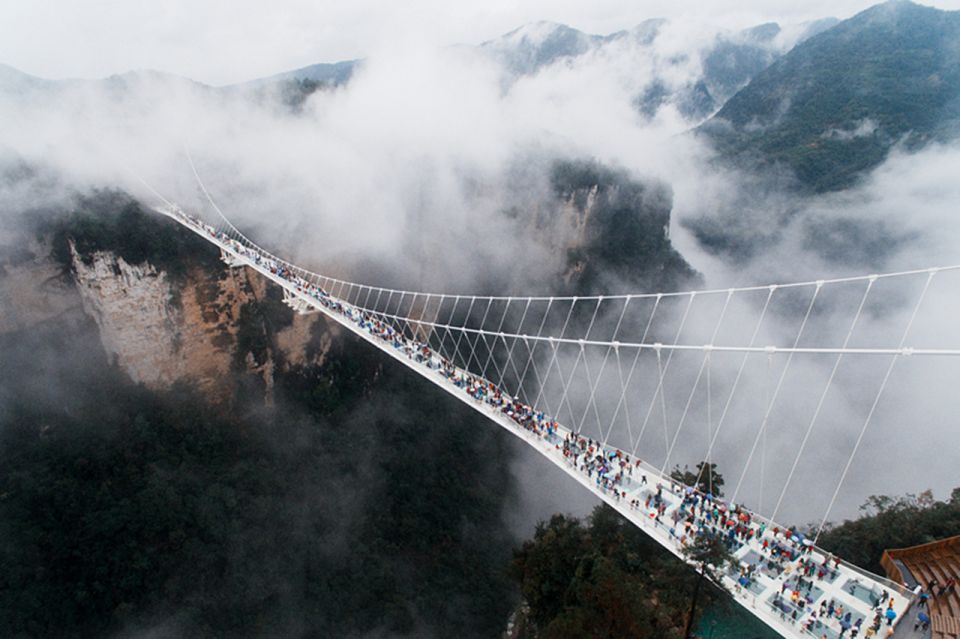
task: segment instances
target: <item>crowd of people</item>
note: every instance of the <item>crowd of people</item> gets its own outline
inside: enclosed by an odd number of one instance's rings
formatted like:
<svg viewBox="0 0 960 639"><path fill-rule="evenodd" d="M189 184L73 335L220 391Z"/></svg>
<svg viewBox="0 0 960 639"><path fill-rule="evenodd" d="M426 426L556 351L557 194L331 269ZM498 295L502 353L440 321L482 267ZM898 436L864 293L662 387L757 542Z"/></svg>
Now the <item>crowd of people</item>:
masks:
<svg viewBox="0 0 960 639"><path fill-rule="evenodd" d="M747 545L759 555L760 562L730 566L730 577L739 596L755 582L759 571L782 585L769 603L784 621L797 625L815 638L824 627L839 629L839 637L875 637L884 622L891 628L897 616L893 598L883 590L872 623L863 631L864 617L844 608L843 603L824 597L817 608L815 604L822 591L815 586L820 581L831 583L838 578L841 561L832 555L816 556L813 543L794 528L781 528L757 517L747 509L690 486L681 485L621 450L565 428L542 411L504 392L492 382L462 369L418 339L416 331L399 329L383 315L345 304L317 284L307 281L285 264L244 245L228 235L179 210L174 213L186 223L202 230L232 251L290 284L298 294L310 297L325 308L345 318L366 333L436 373L470 397L509 418L517 427L551 445L567 464L590 479L600 491L618 502L629 497L628 508L643 514L642 518L665 530L678 549L686 548L702 533L721 538L732 553ZM654 487L649 484L647 474L659 479Z"/></svg>
<svg viewBox="0 0 960 639"><path fill-rule="evenodd" d="M893 624L897 617L894 607L895 600L885 589L873 610L873 618L871 623L866 629L862 628L865 621L864 616L844 607L843 603L832 598L823 598L818 608L814 608L808 598L794 589L791 595L791 603L794 607L791 613L791 621L795 622L799 618L803 618L802 626L810 635L828 637L826 633L820 632L824 627L833 624L839 627L839 639L848 636L852 639L859 637L876 637L885 623L889 634L893 634ZM774 605L784 616L789 608L784 605L784 590L774 600ZM806 606L806 611L798 614Z"/></svg>

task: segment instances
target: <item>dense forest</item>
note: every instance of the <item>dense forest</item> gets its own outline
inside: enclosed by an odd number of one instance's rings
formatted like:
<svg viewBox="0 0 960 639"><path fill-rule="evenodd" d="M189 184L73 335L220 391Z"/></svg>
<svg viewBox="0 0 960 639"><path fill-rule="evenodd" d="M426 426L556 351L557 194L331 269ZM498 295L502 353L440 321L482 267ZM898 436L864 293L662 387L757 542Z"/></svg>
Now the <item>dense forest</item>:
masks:
<svg viewBox="0 0 960 639"><path fill-rule="evenodd" d="M340 366L315 374L308 383L282 384L283 398L276 406L225 414L183 384L161 393L132 384L91 348L93 326L86 341L52 332L10 336L0 344L4 365L0 371L0 570L0 635L7 637L90 637L158 626L175 636L356 636L379 629L398 636L421 632L434 636L494 637L510 610L512 590L504 569L512 542L499 515L511 490L503 435L454 400L428 393L427 384L374 357L363 346L344 343Z"/></svg>
<svg viewBox="0 0 960 639"><path fill-rule="evenodd" d="M528 612L521 621L520 637L547 639L582 637L681 638L695 576L683 563L663 551L656 542L609 507L602 504L596 508L586 522L559 514L539 525L533 538L516 551L512 565L512 574L519 581Z"/></svg>
<svg viewBox="0 0 960 639"><path fill-rule="evenodd" d="M257 380L236 365L236 396L214 404L184 381L166 390L151 390L130 381L103 353L96 325L90 320L78 327L55 322L0 336L0 564L0 637L95 637L155 632L160 636L229 637L436 636L491 637L500 632L517 595L506 571L513 539L501 515L513 496L508 435L486 425L478 414L354 340L335 340L322 365L286 367L276 375L273 405L265 405ZM124 195L105 191L77 201L72 209L45 215L38 232L52 238L54 254L69 269L68 237L83 258L95 250L111 249L132 263L147 261L170 269L172 277L193 266L220 268L215 252L187 231L158 221ZM245 305L238 319L238 364L248 352L257 359L292 313L269 294L264 301Z"/></svg>
<svg viewBox="0 0 960 639"><path fill-rule="evenodd" d="M948 500L936 500L930 491L897 497L889 496L872 496L861 508L862 516L828 528L821 537L819 544L857 565L879 574L884 574L880 561L884 549L902 548L917 545L960 534L960 487L954 489Z"/></svg>
<svg viewBox="0 0 960 639"><path fill-rule="evenodd" d="M18 639L215 637L494 638L512 621L512 639L680 639L691 623L710 639L709 619L730 618L736 639L768 638L771 631L605 504L583 518L559 513L538 524L530 539L520 541L511 525L521 487L511 471L522 444L466 406L359 341L312 325L302 364L285 361L277 335L295 321L278 288L267 284L264 295L243 303L235 315L211 311L226 338L213 344L228 361L224 396L200 391L188 376L162 389L138 384L101 347L106 340L87 309L0 334L0 637ZM702 70L685 89L655 78L633 100L639 120L670 104L693 123L721 109L693 131L717 153L708 161L737 178L731 205L704 177L705 215L684 221L703 247L739 264L775 242L808 203L842 198L894 153L909 152L960 138L960 14L895 0L862 12L778 55L779 26L765 25L718 42L701 58ZM525 286L540 274L538 293L582 295L695 288L700 278L671 242L672 187L590 159L539 157L489 212L511 221L490 235L538 251L515 250L490 270L460 255L490 219L469 220L451 263L465 263L477 292L506 291L497 278ZM56 286L69 290L75 253L89 264L95 251L110 251L131 264L151 264L173 283L171 306L184 308L189 275L205 271L214 289L229 277L210 243L151 213L122 191L82 193L59 210L13 210L34 204L33 183L62 194L68 184L18 161L13 171L0 166L0 187L14 186L4 205L0 232L30 223L39 241L0 244L0 279L8 266L32 261L40 245L62 269ZM960 533L959 487L944 501L929 493L870 497L859 518L828 526L819 543L848 561L878 573L883 549L915 545ZM241 93L270 110L315 116L311 95L345 85L360 61L309 67L242 86L203 90L204 100L227 103ZM804 248L831 262L874 263L915 237L841 215L802 230ZM560 26L538 46L523 45L532 64L504 68L522 74L591 50L582 38L610 41ZM91 95L105 88L111 96L110 139L116 119L131 104L150 112L148 95L135 93L137 83L163 74L137 72L88 85ZM78 102L46 82L4 68L3 94L53 104ZM673 469L673 479L722 497L725 480L715 464ZM597 312L574 302L562 326L587 335ZM26 155L72 166L78 146L61 153L46 142ZM82 137L92 144L99 112L82 99ZM95 179L97 153L83 146L82 179ZM687 558L727 561L707 540ZM557 491L580 490L559 472L543 481ZM663 60L673 77L686 65L686 54ZM527 104L508 82L499 87L514 106ZM393 222L416 236L424 229L397 215ZM469 151L456 168L472 183ZM416 200L430 203L430 170ZM414 160L414 169L430 168L431 154ZM650 47L660 26L646 22ZM552 134L534 145L558 148ZM493 190L480 179L467 192ZM547 266L529 269L542 250ZM243 107L244 122L262 123ZM269 382L251 369L270 368ZM387 195L390 184L370 181Z"/></svg>
<svg viewBox="0 0 960 639"><path fill-rule="evenodd" d="M608 506L600 504L586 521L559 514L538 526L534 536L515 551L511 571L521 588L526 606L518 624L520 639L571 639L577 637L615 638L620 637L682 637L682 629L689 613L694 589L695 573ZM883 575L880 559L885 549L908 547L960 534L960 487L945 502L934 499L930 492L900 497L873 496L862 506L862 516L828 528L820 539L821 546L872 572ZM725 626L734 626L736 638L767 637L772 632L733 604L716 586L706 590L696 612L701 632L713 632L712 620L721 617ZM693 484L699 474L678 467L672 474L675 479ZM714 492L724 483L721 475L715 475ZM724 557L711 557L712 562L721 564ZM706 480L701 478L701 489L707 489ZM707 610L710 620L700 617Z"/></svg>
<svg viewBox="0 0 960 639"><path fill-rule="evenodd" d="M248 353L258 360L290 319L291 311L271 296L242 308L237 334L236 398L215 405L184 381L160 392L135 384L105 357L94 321L68 328L55 322L0 337L0 568L0 635L7 637L175 636L222 637L499 636L512 610L522 601L517 618L519 637L676 637L686 621L695 574L607 506L599 506L586 521L559 514L538 526L533 538L518 548L502 517L514 497L509 436L451 398L354 340L335 340L322 365L288 366L277 371L274 405L267 405L240 363ZM109 248L133 263L147 261L167 267L175 280L190 266L221 268L204 241L173 225L159 224L126 196L107 191L77 200L75 208L47 218L37 231L52 238L54 255L69 272L69 238L82 257ZM910 545L954 533L960 528L960 495L946 502L928 496L871 499L864 518L828 529L822 543L850 561L875 570L883 548ZM655 193L608 182L615 177L586 164L565 166L554 178L576 199L580 183L603 182L610 196L599 210L596 243L606 245L611 231ZM712 464L707 472L676 467L673 477L721 495L724 478ZM674 253L661 234L654 244L640 247L662 256ZM743 637L768 636L742 613ZM716 613L723 594L708 588L703 601ZM684 273L682 260L650 277ZM615 250L607 267L624 258Z"/></svg>
<svg viewBox="0 0 960 639"><path fill-rule="evenodd" d="M104 250L112 251L131 265L148 263L176 279L181 278L190 267L199 266L210 268L218 267L217 253L206 248L206 244L198 237L145 211L137 201L121 191L104 189L77 196L70 207L51 211L32 220L37 236L50 239L53 258L62 266L65 276L69 276L72 260L69 243L73 242L77 253L83 261L89 264L94 252Z"/></svg>
<svg viewBox="0 0 960 639"><path fill-rule="evenodd" d="M880 164L897 144L913 149L929 143L955 139L960 131L960 60L955 44L960 33L960 14L899 0L876 5L803 42L754 76L749 84L727 102L712 119L700 128L716 144L720 157L744 167L785 167L796 179L795 186L803 192L814 193L841 190L855 184L866 172Z"/></svg>
<svg viewBox="0 0 960 639"><path fill-rule="evenodd" d="M498 636L528 581L509 563L513 539L501 517L513 494L508 436L456 401L430 391L432 387L352 340L335 340L322 364L278 367L273 406L264 406L258 380L245 372L244 359L262 361L280 329L289 324L291 311L269 293L263 300L244 305L237 320L235 398L215 404L184 382L159 392L135 384L105 358L93 321L69 329L56 323L3 336L0 347L0 462L7 471L0 479L1 635L16 637L120 636L147 631L183 636L478 636ZM66 278L71 276L71 241L82 261L98 250L111 250L130 264L152 263L181 284L190 268L221 269L214 250L187 231L147 214L137 202L114 190L78 197L71 208L38 215L37 235L48 239ZM592 163L557 164L553 179L558 198L574 197L596 184L603 200L585 250L586 258L613 239L615 227L627 224L629 240L651 231L649 240L603 252L602 268L623 267L638 250L655 266L644 277L675 282L691 273L663 233L669 216L669 194L657 187L651 190ZM590 523L629 540L633 588L659 568L662 552L610 512L598 511ZM676 611L651 605L661 597L652 586L630 627L644 627L656 618L658 628L674 628ZM681 564L667 557L677 580L686 574ZM579 285L598 282L590 273ZM617 544L603 540L605 554Z"/></svg>

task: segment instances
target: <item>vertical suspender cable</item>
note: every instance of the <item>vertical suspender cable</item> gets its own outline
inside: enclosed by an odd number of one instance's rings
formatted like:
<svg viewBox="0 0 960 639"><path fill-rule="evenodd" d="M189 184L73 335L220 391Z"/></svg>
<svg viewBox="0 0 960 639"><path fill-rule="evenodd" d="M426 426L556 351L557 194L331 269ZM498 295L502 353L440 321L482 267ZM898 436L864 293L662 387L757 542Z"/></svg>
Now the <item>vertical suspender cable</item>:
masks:
<svg viewBox="0 0 960 639"><path fill-rule="evenodd" d="M528 369L534 357L537 346L551 308L555 298L550 297L539 326L534 344L531 348L528 341L524 340L528 351L528 357L523 370L518 381L517 389L514 395L519 397L525 380ZM538 372L537 374L538 384L541 383ZM529 399L526 393L524 393L524 399Z"/></svg>
<svg viewBox="0 0 960 639"><path fill-rule="evenodd" d="M633 454L635 455L639 442L642 438L652 413L658 394L661 399L661 407L664 418L664 426L665 438L667 437L666 426L666 412L665 399L662 392L664 377L671 363L674 351L670 350L665 364L661 366L659 344L655 348L658 358L658 367L660 371L656 388L647 411L646 415L636 442L633 447ZM684 327L696 295L696 292L691 292L678 328L673 341L674 345L678 343L681 334Z"/></svg>
<svg viewBox="0 0 960 639"><path fill-rule="evenodd" d="M501 339L503 340L506 351L506 362L503 370L497 383L498 388L504 388L506 383L507 365L509 364L515 375L520 374L513 360L513 353L520 338L513 337L513 343L508 346L505 338L501 332ZM531 304L531 299L527 298L523 311L516 330L516 334L522 334L523 325Z"/></svg>
<svg viewBox="0 0 960 639"><path fill-rule="evenodd" d="M816 422L820 414L827 395L843 358L842 352L837 357L819 398L817 405L806 430L800 446L771 516L771 520L776 520L779 510L809 439ZM841 348L846 349L855 330L871 290L876 279L869 279L860 301L859 305L842 344Z"/></svg>
<svg viewBox="0 0 960 639"><path fill-rule="evenodd" d="M834 506L840 490L871 421L894 368L902 353L898 353L892 356L880 386L858 436L853 449L847 461L815 536L814 544L816 544L825 526L830 513ZM923 301L934 277L938 269L931 269L915 306L901 337L898 348L902 350Z"/></svg>
<svg viewBox="0 0 960 639"><path fill-rule="evenodd" d="M754 441L733 495L730 501L735 502L761 437L765 429L785 379L794 355L796 351L791 351L779 378L772 397L767 407L761 423L759 431ZM815 290L809 303L793 344L793 348L797 348L823 283L818 281Z"/></svg>
<svg viewBox="0 0 960 639"><path fill-rule="evenodd" d="M493 341L493 347L486 343L486 338L484 341L488 349L488 354L481 371L481 377L486 377L486 370L494 353L494 349L499 335L502 331L504 322L511 302L513 301L513 297L508 297L504 306L504 310L494 336ZM495 360L494 365L499 374L499 368Z"/></svg>
<svg viewBox="0 0 960 639"><path fill-rule="evenodd" d="M553 364L557 356L558 346L550 337L549 342L553 350L546 372L541 382L541 386L535 401L531 404L534 408L538 408L541 397L543 397L546 387L546 382L550 375L552 370ZM563 339L575 306L579 298L574 297L566 317L561 331L559 337ZM558 405L557 412L559 413L562 407ZM533 365L536 369L536 364Z"/></svg>
<svg viewBox="0 0 960 639"><path fill-rule="evenodd" d="M765 483L766 454L767 450L767 434L765 430L762 435L760 469L758 507L757 512L762 514ZM770 402L770 387L773 358L773 353L768 353L766 359L766 373L764 377L764 393L762 406L765 408Z"/></svg>
<svg viewBox="0 0 960 639"><path fill-rule="evenodd" d="M454 365L457 365L456 358L460 356L459 352L460 344L466 332L464 329L466 328L476 300L476 296L471 296L467 311L462 325L459 329L459 334L454 345L454 351L451 360ZM466 370L466 364L462 367Z"/></svg>
<svg viewBox="0 0 960 639"><path fill-rule="evenodd" d="M671 456L679 437L680 432L683 426L705 368L709 362L711 351L718 335L734 292L730 289L727 295L717 322L712 333L710 344L705 348L703 360L689 395L681 417L676 430L667 450L663 466L662 474L666 473L667 467Z"/></svg>
<svg viewBox="0 0 960 639"><path fill-rule="evenodd" d="M571 370L569 378L565 381L559 361L556 362L558 373L563 391L557 409L557 418L562 410L564 400L566 400L571 419L570 424L572 428L576 419L573 409L568 396L568 392L572 383L581 359L585 359L585 351L584 340L589 339L590 333L593 327L600 307L603 300L602 296L597 299L597 302L585 335L580 341L580 347L574 364Z"/></svg>
<svg viewBox="0 0 960 639"><path fill-rule="evenodd" d="M707 418L706 422L707 426L707 434L708 448L712 435L712 394L711 371L712 367L708 351L707 372L706 370L707 382ZM711 495L713 491L712 482L713 484L712 469L710 466L710 459L708 455L703 462L707 465L708 475L708 491ZM702 471L703 467L698 470Z"/></svg>
<svg viewBox="0 0 960 639"><path fill-rule="evenodd" d="M468 372L472 361L476 358L478 366L480 364L479 357L476 356L476 349L481 337L483 337L484 326L486 322L493 301L493 297L488 297L488 303L479 325L476 338L472 342L468 336L467 341L470 346L470 353L466 364L464 368Z"/></svg>
<svg viewBox="0 0 960 639"><path fill-rule="evenodd" d="M618 371L620 378L621 390L621 394L611 420L611 424L608 429L608 433L612 430L622 406L624 409L625 418L628 431L629 443L632 445L634 441L631 422L629 414L629 407L626 402L626 393L642 352L643 348L637 348L637 352L633 360L625 381L620 367L619 344L615 348L618 361ZM655 302L645 327L640 343L645 343L650 328L652 324L657 310L662 299L662 295L657 295Z"/></svg>
<svg viewBox="0 0 960 639"><path fill-rule="evenodd" d="M595 395L601 379L608 358L610 353L617 345L616 340L625 314L631 298L626 298L623 308L620 314L611 338L611 342L607 349L598 374L596 379L592 386L587 404L578 426L577 431L581 431L589 408L592 402L597 419L598 425L602 439L602 446L606 446L611 431L608 431L605 437L597 410Z"/></svg>

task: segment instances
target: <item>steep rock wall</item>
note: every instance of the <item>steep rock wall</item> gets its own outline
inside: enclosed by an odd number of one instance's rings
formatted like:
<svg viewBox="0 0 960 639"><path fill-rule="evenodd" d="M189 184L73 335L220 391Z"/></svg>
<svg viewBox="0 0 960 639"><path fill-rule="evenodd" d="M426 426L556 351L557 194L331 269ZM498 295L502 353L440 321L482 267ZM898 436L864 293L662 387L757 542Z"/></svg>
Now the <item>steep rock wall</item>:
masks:
<svg viewBox="0 0 960 639"><path fill-rule="evenodd" d="M153 388L165 387L179 380L189 380L214 397L226 398L233 388L235 372L250 373L262 379L266 401L271 400L275 367L306 363L307 344L320 332L320 338L314 359L321 361L332 339L327 325L313 327L319 317L293 315L288 324L271 335L259 336L269 346L260 352L237 350L244 306L262 304L267 298L267 282L242 268L223 268L215 270L193 267L175 281L148 263L132 265L110 251L99 251L81 257L71 245L76 286L85 311L96 320L104 348L112 359L135 380ZM271 332L268 326L256 325L248 330Z"/></svg>

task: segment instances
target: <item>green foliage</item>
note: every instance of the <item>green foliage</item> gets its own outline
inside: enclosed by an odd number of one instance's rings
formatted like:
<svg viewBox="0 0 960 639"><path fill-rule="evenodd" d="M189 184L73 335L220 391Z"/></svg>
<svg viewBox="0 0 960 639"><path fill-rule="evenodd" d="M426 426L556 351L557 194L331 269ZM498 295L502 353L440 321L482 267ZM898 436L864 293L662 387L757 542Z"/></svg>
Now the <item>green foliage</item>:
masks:
<svg viewBox="0 0 960 639"><path fill-rule="evenodd" d="M310 79L292 79L280 81L277 85L280 99L282 103L295 113L301 112L306 102L312 94L318 91L332 89L335 85Z"/></svg>
<svg viewBox="0 0 960 639"><path fill-rule="evenodd" d="M684 548L683 552L687 559L701 566L705 573L717 586L722 588L719 577L726 565L735 562L735 558L721 536L717 535L700 535L695 539L694 543Z"/></svg>
<svg viewBox="0 0 960 639"><path fill-rule="evenodd" d="M281 103L295 113L301 112L308 98L317 91L331 91L347 83L360 62L355 60L327 64L317 64L291 72L264 79L253 95L265 101L272 101L275 96L279 97Z"/></svg>
<svg viewBox="0 0 960 639"><path fill-rule="evenodd" d="M884 574L880 562L883 551L887 549L909 547L960 534L960 488L956 488L948 500L942 501L934 499L930 490L917 495L908 494L902 497L871 496L861 508L863 516L826 529L818 544L855 564L879 574Z"/></svg>
<svg viewBox="0 0 960 639"><path fill-rule="evenodd" d="M550 623L567 605L566 596L580 560L589 548L586 532L579 520L559 515L553 515L549 523L540 522L537 527L533 542L527 542L515 557L513 567L515 576L519 578L524 596L530 606L532 619L543 627Z"/></svg>
<svg viewBox="0 0 960 639"><path fill-rule="evenodd" d="M673 480L686 486L693 486L703 493L710 493L717 497L723 497L724 478L717 470L717 464L704 461L698 463L695 468L696 472L692 472L686 465L681 469L678 464L669 474Z"/></svg>
<svg viewBox="0 0 960 639"><path fill-rule="evenodd" d="M897 0L871 8L802 43L759 74L735 96L701 129L711 136L723 156L738 163L764 167L783 165L792 171L804 191L821 192L847 188L861 175L883 161L892 146L904 140L908 148L957 136L960 119L960 52L955 45L960 38L960 12L946 12Z"/></svg>
<svg viewBox="0 0 960 639"><path fill-rule="evenodd" d="M159 214L147 212L134 200L123 192L112 190L98 190L87 196L78 197L72 210L60 212L42 223L39 233L50 235L53 239L52 255L68 272L71 261L69 242L73 241L79 256L88 264L95 251L112 251L130 264L138 265L148 262L175 278L182 277L190 266L199 263L210 266L216 263L216 255L205 241L174 222L163 218Z"/></svg>
<svg viewBox="0 0 960 639"><path fill-rule="evenodd" d="M667 186L659 183L650 184L632 180L626 172L605 167L594 161L557 161L551 169L551 183L555 194L564 201L569 200L582 216L590 205L583 237L577 249L568 255L568 263L583 266L575 284L577 293L597 291L608 293L623 290L674 290L694 277L696 273L673 247L668 234L672 194Z"/></svg>
<svg viewBox="0 0 960 639"><path fill-rule="evenodd" d="M282 291L278 286L269 285L263 299L248 302L241 306L237 322L236 347L234 351L234 368L238 371L246 370L247 355L252 355L255 366L265 363L271 354L276 360L281 354L275 347L274 337L277 332L291 325L293 321L293 311L282 300Z"/></svg>
<svg viewBox="0 0 960 639"><path fill-rule="evenodd" d="M584 637L679 637L690 605L694 572L663 549L636 527L606 505L596 507L587 523L559 514L537 526L534 538L515 551L511 570L529 607L528 631L532 637L539 630L539 637L563 638ZM727 556L725 548L718 552L711 544L709 558L721 563ZM715 601L717 591L705 593L706 601Z"/></svg>
<svg viewBox="0 0 960 639"><path fill-rule="evenodd" d="M501 630L513 595L504 569L511 545L499 512L509 493L509 454L502 434L456 401L431 394L429 383L409 375L399 365L383 363L366 345L345 341L336 354L342 365L318 368L297 387L291 374L277 379L275 408L240 403L236 414L208 403L187 385L157 393L133 384L97 354L95 325L85 335L21 334L0 341L0 518L0 637L91 637L162 624L170 635L198 637L351 636L380 631L390 635L489 637Z"/></svg>

